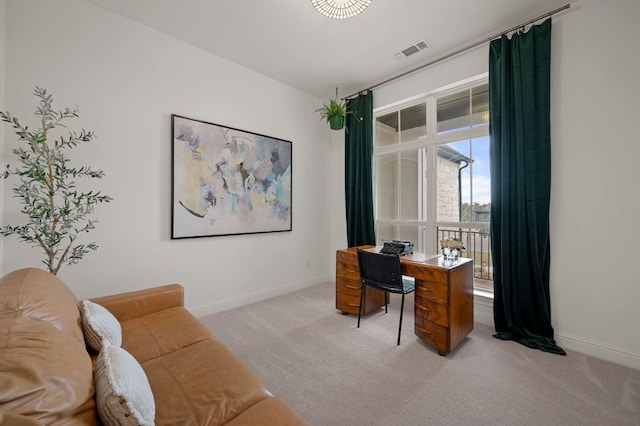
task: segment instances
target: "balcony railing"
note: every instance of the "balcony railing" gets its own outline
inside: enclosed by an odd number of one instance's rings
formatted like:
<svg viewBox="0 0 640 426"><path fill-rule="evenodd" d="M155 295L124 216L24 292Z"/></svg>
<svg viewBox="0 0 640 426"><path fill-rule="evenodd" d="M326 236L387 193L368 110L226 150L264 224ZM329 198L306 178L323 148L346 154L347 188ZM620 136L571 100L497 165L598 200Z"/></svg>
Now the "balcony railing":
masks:
<svg viewBox="0 0 640 426"><path fill-rule="evenodd" d="M490 242L490 235L488 229L456 228L449 226L445 227L437 227L437 231L438 241L448 238L456 238L463 241L465 248L462 252L462 257L472 258L474 261L474 279L476 286L485 287L488 289L493 289L493 272Z"/></svg>

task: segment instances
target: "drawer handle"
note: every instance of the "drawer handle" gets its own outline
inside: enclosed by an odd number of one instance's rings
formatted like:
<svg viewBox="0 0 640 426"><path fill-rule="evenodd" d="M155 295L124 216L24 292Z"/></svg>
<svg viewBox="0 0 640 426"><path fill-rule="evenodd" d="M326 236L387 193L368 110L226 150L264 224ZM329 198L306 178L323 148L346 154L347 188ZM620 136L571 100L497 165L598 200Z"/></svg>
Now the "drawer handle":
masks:
<svg viewBox="0 0 640 426"><path fill-rule="evenodd" d="M421 288L420 290L427 293L431 293L433 292L433 288Z"/></svg>
<svg viewBox="0 0 640 426"><path fill-rule="evenodd" d="M420 330L422 332L428 335L431 335L432 333L431 331L427 330L422 327L416 325L416 328Z"/></svg>
<svg viewBox="0 0 640 426"><path fill-rule="evenodd" d="M357 307L361 306L359 304L347 303L345 303L348 306Z"/></svg>
<svg viewBox="0 0 640 426"><path fill-rule="evenodd" d="M355 286L345 285L345 288L357 290L359 290L362 288L359 286Z"/></svg>
<svg viewBox="0 0 640 426"><path fill-rule="evenodd" d="M416 307L421 310L426 312L429 313L431 312L431 309L421 305L417 303L415 303L415 307Z"/></svg>

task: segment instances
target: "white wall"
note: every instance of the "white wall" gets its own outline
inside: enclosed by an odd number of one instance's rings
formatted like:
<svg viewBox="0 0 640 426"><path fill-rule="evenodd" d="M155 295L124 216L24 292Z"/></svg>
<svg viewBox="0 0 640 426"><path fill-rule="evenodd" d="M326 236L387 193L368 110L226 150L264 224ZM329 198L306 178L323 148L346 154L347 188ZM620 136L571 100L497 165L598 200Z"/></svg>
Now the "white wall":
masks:
<svg viewBox="0 0 640 426"><path fill-rule="evenodd" d="M0 110L5 112L5 81L6 69L5 64L6 48L6 0L0 0ZM0 165L5 164L4 145L5 147L4 129L0 128ZM4 275L3 265L1 261L4 249L4 238L0 237L0 276ZM4 199L5 180L0 177L0 201ZM2 207L5 202L0 202L0 226L4 225L4 210Z"/></svg>
<svg viewBox="0 0 640 426"><path fill-rule="evenodd" d="M618 0L612 1L582 0L552 23L552 111L551 278L552 318L560 343L580 351L596 353L604 358L640 368L640 331L636 328L640 321L640 276L636 267L640 233L636 225L640 203L638 188L640 177L637 118L640 114L640 56L638 52L640 4L637 0Z"/></svg>
<svg viewBox="0 0 640 426"><path fill-rule="evenodd" d="M640 146L638 142L637 118L640 114L640 57L637 52L640 29L635 21L640 15L640 3L636 0L613 0L608 2L581 0L571 4L571 9L553 18L552 41L552 188L550 214L551 219L551 278L552 323L556 332L556 339L563 347L640 369L640 332L636 329L640 321L640 275L636 267L640 233L636 225L640 202L638 194ZM378 89L374 93L374 108L380 107L487 72L488 44L470 52ZM490 313L486 306L480 306L485 316ZM338 164L332 151L337 174Z"/></svg>
<svg viewBox="0 0 640 426"><path fill-rule="evenodd" d="M330 179L331 197L329 214L331 219L331 231L330 235L331 241L331 257L329 263L329 272L331 280L335 282L335 254L337 250L347 247L346 220L345 179L344 167L345 161L345 133L343 129L342 131L333 131L330 142Z"/></svg>
<svg viewBox="0 0 640 426"><path fill-rule="evenodd" d="M71 152L76 165L89 165L106 171L106 177L93 183L115 201L98 206L96 217L100 222L87 241L96 241L100 247L75 266L64 266L59 274L80 299L179 281L186 287L186 304L197 314L213 312L328 280L331 249L327 233L332 221L327 215L329 188L328 167L331 133L314 112L322 100L79 0L20 0L7 3L6 104L15 115L29 121L37 101L32 94L34 84L46 87L54 96L56 107L79 105L81 111L78 126L96 131L98 139ZM293 141L293 232L177 240L170 240L171 134L170 117L173 113ZM1 264L6 272L26 266L40 266L41 253L7 236ZM21 221L16 201L5 191L3 207L6 224ZM7 129L6 156L17 141Z"/></svg>

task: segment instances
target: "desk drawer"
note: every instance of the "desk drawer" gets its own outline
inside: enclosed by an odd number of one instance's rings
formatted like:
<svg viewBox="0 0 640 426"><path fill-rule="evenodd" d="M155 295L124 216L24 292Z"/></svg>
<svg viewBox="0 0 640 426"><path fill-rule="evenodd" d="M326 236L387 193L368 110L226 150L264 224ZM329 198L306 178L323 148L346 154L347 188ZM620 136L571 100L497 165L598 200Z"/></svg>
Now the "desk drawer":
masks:
<svg viewBox="0 0 640 426"><path fill-rule="evenodd" d="M444 284L448 284L448 270L437 267L429 267L422 263L404 262L402 265L402 273L406 275L415 277L417 279L428 282L432 282Z"/></svg>
<svg viewBox="0 0 640 426"><path fill-rule="evenodd" d="M344 312L353 313L357 314L359 309L360 299L360 294L356 295L339 292L336 295L336 308Z"/></svg>
<svg viewBox="0 0 640 426"><path fill-rule="evenodd" d="M360 296L361 285L361 281L358 279L351 279L340 277L336 281L336 292L342 293L350 295Z"/></svg>
<svg viewBox="0 0 640 426"><path fill-rule="evenodd" d="M346 264L342 263L336 263L336 276L345 278L354 279L359 281L360 279L359 269L357 265Z"/></svg>
<svg viewBox="0 0 640 426"><path fill-rule="evenodd" d="M341 250L337 251L336 256L336 263L349 264L353 265L358 266L357 251L354 249L347 250Z"/></svg>
<svg viewBox="0 0 640 426"><path fill-rule="evenodd" d="M420 298L426 299L435 303L447 305L449 304L449 286L447 285L432 282L422 281L417 281L416 286L416 296Z"/></svg>
<svg viewBox="0 0 640 426"><path fill-rule="evenodd" d="M338 291L336 294L336 308L344 312L354 314L358 314L360 299L360 291L356 294L345 293ZM368 287L366 291L366 297L363 309L363 314L366 314L384 306L384 292Z"/></svg>
<svg viewBox="0 0 640 426"><path fill-rule="evenodd" d="M423 321L426 320L445 327L449 327L449 311L447 306L430 302L430 301L417 297L415 298L415 310L416 322L418 321L417 317L421 317Z"/></svg>
<svg viewBox="0 0 640 426"><path fill-rule="evenodd" d="M440 326L427 320L422 319L416 316L415 327L415 334L422 340L429 345L438 349L440 355L444 355L449 349L449 345L448 338L449 340L448 328Z"/></svg>

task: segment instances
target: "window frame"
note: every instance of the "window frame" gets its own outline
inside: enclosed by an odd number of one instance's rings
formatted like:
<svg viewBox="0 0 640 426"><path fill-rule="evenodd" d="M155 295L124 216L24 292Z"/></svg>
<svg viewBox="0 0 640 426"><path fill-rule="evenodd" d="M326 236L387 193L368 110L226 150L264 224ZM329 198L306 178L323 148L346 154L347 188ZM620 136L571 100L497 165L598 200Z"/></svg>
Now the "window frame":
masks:
<svg viewBox="0 0 640 426"><path fill-rule="evenodd" d="M426 253L439 253L436 233L439 227L451 226L459 228L489 228L489 224L480 222L438 222L437 217L437 147L448 143L489 137L489 124L437 134L437 102L439 98L488 83L488 72L475 77L416 96L373 109L373 147L374 195L374 221L376 230L382 225L395 225L397 234L402 225L416 226L419 230L415 247L422 247ZM419 211L417 220L403 220L400 213L401 203L401 194L397 195L396 206L397 213L395 219L379 219L378 202L379 192L377 182L377 158L386 155L396 154L399 162L396 179L400 179L402 165L400 160L404 151L413 151L418 150L419 175L426 175L418 184L418 194L424 194L423 186L426 178L426 198L421 195L418 204ZM426 104L426 137L407 141L399 140L390 145L377 146L376 140L378 133L376 128L379 117L402 111L420 104ZM398 124L403 117L398 116ZM486 287L480 289L486 292ZM402 128L398 131L402 135Z"/></svg>

